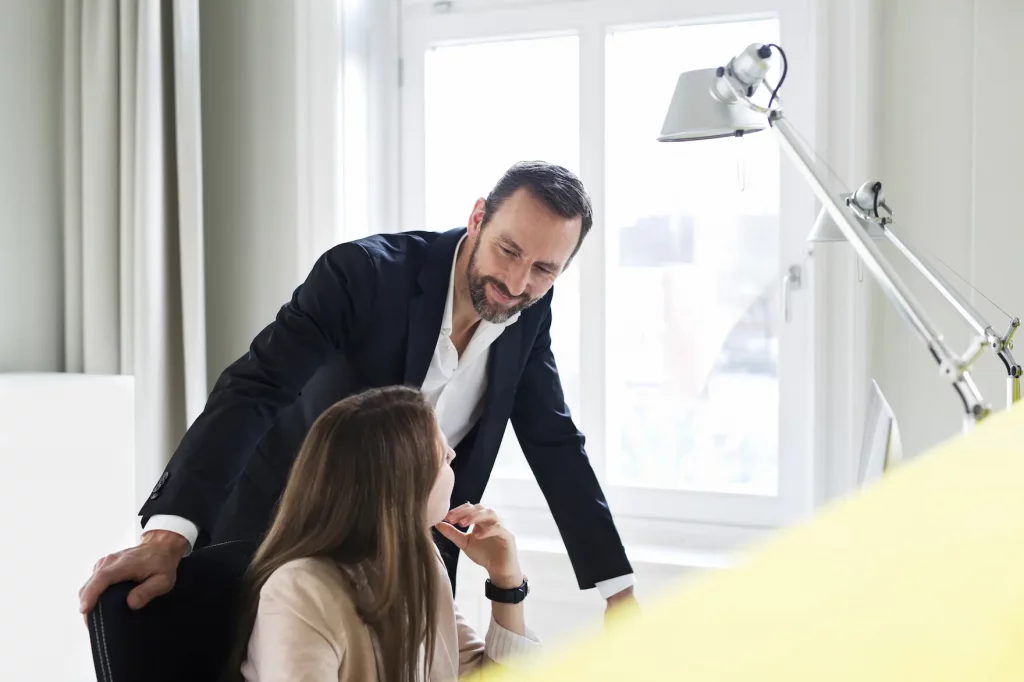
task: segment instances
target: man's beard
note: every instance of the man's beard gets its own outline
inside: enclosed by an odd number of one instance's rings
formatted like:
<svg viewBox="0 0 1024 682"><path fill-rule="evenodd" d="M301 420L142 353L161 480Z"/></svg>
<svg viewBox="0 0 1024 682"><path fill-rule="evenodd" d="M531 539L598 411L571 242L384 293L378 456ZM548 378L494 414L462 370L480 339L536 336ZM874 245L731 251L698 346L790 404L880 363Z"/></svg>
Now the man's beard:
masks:
<svg viewBox="0 0 1024 682"><path fill-rule="evenodd" d="M482 319L494 324L502 324L535 303L537 299L530 299L525 295L518 297L514 297L502 283L497 279L480 274L477 268L477 258L480 242L476 241L470 256L467 275L470 296L475 310ZM502 294L511 298L519 298L519 302L509 307L492 304L487 297L486 286L489 282L494 287Z"/></svg>

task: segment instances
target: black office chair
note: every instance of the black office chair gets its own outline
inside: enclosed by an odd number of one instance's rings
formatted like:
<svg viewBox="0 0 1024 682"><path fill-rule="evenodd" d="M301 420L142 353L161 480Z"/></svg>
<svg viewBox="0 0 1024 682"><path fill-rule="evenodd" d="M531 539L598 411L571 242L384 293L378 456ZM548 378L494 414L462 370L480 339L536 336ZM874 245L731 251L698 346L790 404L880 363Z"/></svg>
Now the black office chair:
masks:
<svg viewBox="0 0 1024 682"><path fill-rule="evenodd" d="M120 583L107 588L87 619L96 674L98 682L212 682L221 679L228 654L234 641L239 598L246 568L257 547L254 543L238 541L219 544L198 549L180 562L175 586L169 593L155 599L137 612L128 608L126 598L136 583Z"/></svg>

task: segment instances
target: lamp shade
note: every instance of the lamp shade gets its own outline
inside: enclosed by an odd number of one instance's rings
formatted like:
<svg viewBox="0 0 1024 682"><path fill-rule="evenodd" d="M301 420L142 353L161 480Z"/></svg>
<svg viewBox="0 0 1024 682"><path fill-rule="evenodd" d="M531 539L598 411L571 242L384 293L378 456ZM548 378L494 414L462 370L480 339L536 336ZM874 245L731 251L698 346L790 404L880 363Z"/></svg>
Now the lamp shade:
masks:
<svg viewBox="0 0 1024 682"><path fill-rule="evenodd" d="M691 141L736 136L764 129L768 125L767 118L740 104L725 104L712 97L711 90L717 77L716 67L685 72L680 75L658 140L664 142Z"/></svg>

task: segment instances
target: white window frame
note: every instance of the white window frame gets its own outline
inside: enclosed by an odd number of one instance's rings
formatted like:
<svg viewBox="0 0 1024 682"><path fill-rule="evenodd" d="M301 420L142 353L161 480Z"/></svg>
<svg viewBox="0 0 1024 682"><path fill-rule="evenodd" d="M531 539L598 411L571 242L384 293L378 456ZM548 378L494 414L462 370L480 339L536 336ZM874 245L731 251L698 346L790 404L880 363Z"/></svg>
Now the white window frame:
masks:
<svg viewBox="0 0 1024 682"><path fill-rule="evenodd" d="M504 1L456 0L440 13L433 3L405 2L402 23L401 165L402 229L435 229L425 224L424 73L424 52L431 46L539 36L578 35L580 42L580 176L595 201L595 226L577 260L581 279L581 323L588 341L580 346L582 393L580 428L587 436L587 448L625 542L674 544L710 526L734 529L726 534L747 536L735 528L766 529L784 525L806 514L813 507L814 455L816 413L814 363L808 362L815 347L813 270L806 266L805 230L784 230L780 244L780 265L800 264L806 277L802 288L791 300L792 317L780 347L780 377L793 377L780 387L779 495L767 497L610 486L605 479L605 246L604 49L608 29L719 22L742 18L779 18L782 43L791 66L782 95L789 114L807 140L816 141L815 53L812 0L510 0ZM531 534L554 533L545 502L535 482L492 478L485 497L507 517L521 518ZM780 224L812 225L816 204L794 168L784 157L781 162Z"/></svg>

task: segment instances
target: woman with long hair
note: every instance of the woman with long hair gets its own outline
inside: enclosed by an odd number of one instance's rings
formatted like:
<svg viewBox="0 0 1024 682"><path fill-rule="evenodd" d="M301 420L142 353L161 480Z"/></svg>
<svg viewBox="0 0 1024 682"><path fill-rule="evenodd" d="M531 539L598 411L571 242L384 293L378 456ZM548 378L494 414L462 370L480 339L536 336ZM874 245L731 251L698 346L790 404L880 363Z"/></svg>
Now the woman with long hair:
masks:
<svg viewBox="0 0 1024 682"><path fill-rule="evenodd" d="M455 475L450 465L455 455L440 431L433 410L418 390L402 387L367 390L333 405L313 424L294 463L273 522L248 569L247 597L231 667L232 678L249 682L312 681L406 682L454 680L490 660L508 663L540 646L525 626L522 601L527 585L518 563L514 538L492 511L475 504L448 510ZM492 618L485 640L471 629L456 609L448 575L430 535L434 527L489 573L488 595L492 600Z"/></svg>

